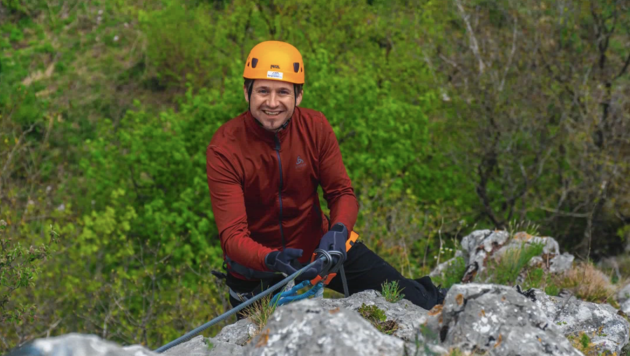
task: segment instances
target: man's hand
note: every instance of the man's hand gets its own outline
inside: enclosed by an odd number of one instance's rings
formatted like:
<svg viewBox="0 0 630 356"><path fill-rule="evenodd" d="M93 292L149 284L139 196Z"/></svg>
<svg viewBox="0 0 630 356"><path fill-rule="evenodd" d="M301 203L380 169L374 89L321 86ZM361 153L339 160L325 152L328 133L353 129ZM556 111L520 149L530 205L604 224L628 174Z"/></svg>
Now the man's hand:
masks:
<svg viewBox="0 0 630 356"><path fill-rule="evenodd" d="M300 249L287 248L283 251L274 251L269 253L265 258L265 263L270 270L283 273L290 275L296 272L297 270L293 265L299 266L298 258L302 256L304 250ZM323 263L322 259L318 259L316 264L301 273L295 280L306 280L315 278L321 271Z"/></svg>
<svg viewBox="0 0 630 356"><path fill-rule="evenodd" d="M342 253L342 263L346 260L347 256L346 247L346 243L348 236L348 231L346 227L341 223L337 223L322 237L320 241L319 248L328 251L338 251ZM333 257L335 263L337 263L338 255Z"/></svg>

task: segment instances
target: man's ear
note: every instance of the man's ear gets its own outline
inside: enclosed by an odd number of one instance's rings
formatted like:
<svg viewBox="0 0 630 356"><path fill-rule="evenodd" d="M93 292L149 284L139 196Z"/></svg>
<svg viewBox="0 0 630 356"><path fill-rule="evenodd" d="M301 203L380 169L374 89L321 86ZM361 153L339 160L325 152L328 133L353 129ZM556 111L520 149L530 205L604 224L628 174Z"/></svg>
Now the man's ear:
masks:
<svg viewBox="0 0 630 356"><path fill-rule="evenodd" d="M296 99L296 106L299 106L302 100L303 96L303 90L301 90Z"/></svg>
<svg viewBox="0 0 630 356"><path fill-rule="evenodd" d="M244 85L243 89L244 91L244 95L246 102L250 103L249 102L248 90L247 86Z"/></svg>

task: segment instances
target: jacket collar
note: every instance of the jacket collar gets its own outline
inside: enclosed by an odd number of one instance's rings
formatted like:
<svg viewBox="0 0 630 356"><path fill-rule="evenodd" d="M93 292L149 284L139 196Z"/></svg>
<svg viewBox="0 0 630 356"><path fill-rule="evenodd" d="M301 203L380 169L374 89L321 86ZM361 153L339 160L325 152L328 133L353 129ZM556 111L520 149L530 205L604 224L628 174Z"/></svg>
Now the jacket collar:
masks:
<svg viewBox="0 0 630 356"><path fill-rule="evenodd" d="M285 127L279 131L275 133L267 130L263 128L259 122L252 115L250 110L247 111L245 115L246 126L253 131L256 136L262 140L268 143L275 149L276 143L276 136L279 140L281 144L287 135L295 118L298 114L298 108L296 107L291 118L287 122Z"/></svg>

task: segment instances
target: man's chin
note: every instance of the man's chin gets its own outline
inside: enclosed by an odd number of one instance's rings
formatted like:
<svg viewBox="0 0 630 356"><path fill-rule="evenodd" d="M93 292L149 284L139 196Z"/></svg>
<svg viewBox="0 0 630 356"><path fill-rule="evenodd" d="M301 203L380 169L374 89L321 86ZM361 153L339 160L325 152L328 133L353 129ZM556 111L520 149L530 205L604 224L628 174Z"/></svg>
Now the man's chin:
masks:
<svg viewBox="0 0 630 356"><path fill-rule="evenodd" d="M264 120L263 122L263 126L266 130L271 131L277 131L282 125L282 124L286 122L286 120Z"/></svg>

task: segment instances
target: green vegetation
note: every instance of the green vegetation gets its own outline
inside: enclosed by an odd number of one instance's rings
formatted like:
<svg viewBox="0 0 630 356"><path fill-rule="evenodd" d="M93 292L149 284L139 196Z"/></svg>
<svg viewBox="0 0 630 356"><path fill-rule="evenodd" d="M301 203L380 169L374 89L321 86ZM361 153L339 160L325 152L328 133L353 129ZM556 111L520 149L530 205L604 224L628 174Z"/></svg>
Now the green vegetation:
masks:
<svg viewBox="0 0 630 356"><path fill-rule="evenodd" d="M450 262L448 266L443 272L443 273L435 277L432 277L433 282L438 285L440 285L444 288L449 288L455 284L460 283L463 277L466 270L466 263L463 257L457 257Z"/></svg>
<svg viewBox="0 0 630 356"><path fill-rule="evenodd" d="M267 296L256 302L243 310L243 314L255 324L257 328L257 332L260 333L267 324L270 317L277 308L277 303L271 303L272 296Z"/></svg>
<svg viewBox="0 0 630 356"><path fill-rule="evenodd" d="M395 303L403 299L405 295L401 293L404 288L400 288L397 281L390 282L386 282L381 285L383 297L390 303Z"/></svg>
<svg viewBox="0 0 630 356"><path fill-rule="evenodd" d="M376 329L385 334L390 335L394 333L398 328L398 323L394 320L387 320L387 317L384 311L380 309L375 305L366 305L364 302L358 310L359 314L364 318L370 322Z"/></svg>
<svg viewBox="0 0 630 356"><path fill-rule="evenodd" d="M242 93L242 67L249 50L260 41L274 39L291 42L302 51L307 72L303 106L322 111L333 126L361 207L356 228L363 241L407 277L425 276L438 262L452 258L462 236L476 228L520 229L556 237L563 247L593 259L619 251L628 237L630 209L630 137L626 134L628 77L628 26L629 14L616 3L594 0L587 6L575 0L560 8L553 0L511 2L500 0L399 1L330 1L163 0L158 1L0 0L0 220L7 222L2 231L0 353L42 335L75 332L92 333L119 343L158 347L228 309L224 282L215 280L209 271L221 268L222 258L205 176L205 148L219 126L247 109ZM458 259L440 280L445 287L458 282L465 266ZM527 254L518 256L497 279L511 284ZM528 271L528 284L559 290L538 271ZM577 292L594 301L608 295L594 290ZM532 222L517 227L516 220Z"/></svg>
<svg viewBox="0 0 630 356"><path fill-rule="evenodd" d="M534 243L530 244L522 243L520 248L514 248L508 249L501 257L494 257L488 261L488 265L483 276L477 278L481 281L486 281L492 283L506 285L513 285L519 275L531 259L536 256L540 256L543 251L544 244L538 243Z"/></svg>

